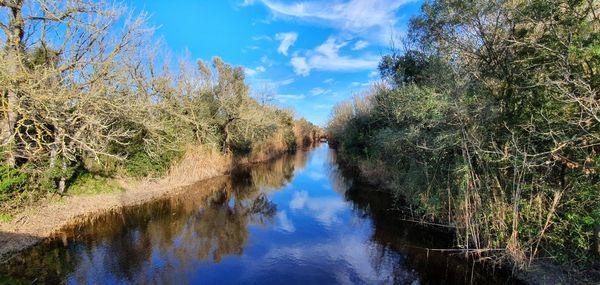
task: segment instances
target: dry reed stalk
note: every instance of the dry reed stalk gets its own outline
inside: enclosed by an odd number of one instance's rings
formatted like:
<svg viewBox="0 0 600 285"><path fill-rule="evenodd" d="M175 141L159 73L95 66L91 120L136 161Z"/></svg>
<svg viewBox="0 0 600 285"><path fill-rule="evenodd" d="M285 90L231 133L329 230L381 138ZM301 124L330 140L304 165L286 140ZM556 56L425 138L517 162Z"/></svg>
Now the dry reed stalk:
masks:
<svg viewBox="0 0 600 285"><path fill-rule="evenodd" d="M202 180L226 174L230 169L232 165L232 159L229 155L225 155L208 146L201 145L199 146L188 146L182 160L171 167L169 172L165 179L170 184L179 186L186 185Z"/></svg>

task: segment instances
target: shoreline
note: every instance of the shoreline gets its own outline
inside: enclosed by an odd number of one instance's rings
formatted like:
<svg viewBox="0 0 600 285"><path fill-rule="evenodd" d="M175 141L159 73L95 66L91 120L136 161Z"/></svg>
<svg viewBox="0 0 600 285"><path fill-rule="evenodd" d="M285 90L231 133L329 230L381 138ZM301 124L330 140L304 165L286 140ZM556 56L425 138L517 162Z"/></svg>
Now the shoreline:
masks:
<svg viewBox="0 0 600 285"><path fill-rule="evenodd" d="M583 270L558 264L549 260L543 259L537 259L530 264L527 268L514 271L512 277L515 281L531 285L560 284L591 284L596 280L600 280L600 265ZM383 191L390 192L391 190L384 185L381 181L372 181L370 177L356 163L344 158L334 147L338 162L348 171L349 171L362 183L376 187ZM498 268L502 270L511 271L511 265L507 263L502 263ZM425 226L428 224L417 221L412 221Z"/></svg>
<svg viewBox="0 0 600 285"><path fill-rule="evenodd" d="M0 263L5 262L21 252L30 248L43 241L48 239L65 228L72 226L92 217L108 212L128 207L140 205L177 194L186 186L196 183L227 175L228 172L207 176L195 181L175 184L167 177L161 179L157 181L134 181L119 179L114 180L125 190L118 192L88 195L65 196L63 202L51 201L47 199L43 200L37 205L26 208L22 211L10 222L0 222Z"/></svg>
<svg viewBox="0 0 600 285"><path fill-rule="evenodd" d="M229 175L234 168L269 162L291 152L290 151L267 155L264 159L252 160L246 157L236 160L231 160L229 164L225 165L206 163L208 161L214 161L212 157L202 159L203 163L199 164L197 158L191 158L191 165L195 166L194 173L189 173L189 167L183 166L183 162L173 167L174 171L161 178L140 180L133 178L111 178L107 181L116 183L124 190L110 193L70 195L64 196L62 201L55 201L45 198L33 205L20 210L10 222L0 222L0 263L4 263L20 253L44 241L52 238L66 228L83 222L88 219L112 211L139 205L175 195L182 192L188 186L220 177Z"/></svg>

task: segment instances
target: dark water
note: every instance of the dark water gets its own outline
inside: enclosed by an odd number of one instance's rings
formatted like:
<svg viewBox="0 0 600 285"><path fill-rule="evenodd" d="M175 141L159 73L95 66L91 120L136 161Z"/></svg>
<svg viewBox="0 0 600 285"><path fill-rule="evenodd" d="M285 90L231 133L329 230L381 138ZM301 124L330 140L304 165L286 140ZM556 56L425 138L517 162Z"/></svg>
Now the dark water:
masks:
<svg viewBox="0 0 600 285"><path fill-rule="evenodd" d="M389 195L352 183L351 177L344 175L335 162L335 154L324 144L314 150L284 157L275 161L238 170L229 177L222 177L188 187L173 197L107 214L79 227L67 230L55 239L40 245L0 266L0 283L19 284L42 283L61 284L287 284L509 284L513 282L500 273L485 272L477 269L459 257L429 250L425 248L449 248L453 239L448 233L396 220L390 209L393 204Z"/></svg>

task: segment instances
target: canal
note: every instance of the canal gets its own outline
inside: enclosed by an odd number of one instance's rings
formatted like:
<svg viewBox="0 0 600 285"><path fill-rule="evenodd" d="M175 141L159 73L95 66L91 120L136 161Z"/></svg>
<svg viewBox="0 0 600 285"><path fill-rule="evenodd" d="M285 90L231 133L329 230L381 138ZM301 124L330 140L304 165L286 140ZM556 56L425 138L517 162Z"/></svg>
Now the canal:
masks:
<svg viewBox="0 0 600 285"><path fill-rule="evenodd" d="M458 255L436 250L453 247L452 235L447 231L398 220L390 194L353 182L353 176L342 171L336 161L335 152L323 144L316 148L285 156L267 163L248 166L235 170L231 175L200 182L182 189L174 196L138 206L113 211L92 219L85 223L65 230L53 239L43 243L0 265L0 283L17 284L284 284L509 284L514 282L503 273L484 270Z"/></svg>

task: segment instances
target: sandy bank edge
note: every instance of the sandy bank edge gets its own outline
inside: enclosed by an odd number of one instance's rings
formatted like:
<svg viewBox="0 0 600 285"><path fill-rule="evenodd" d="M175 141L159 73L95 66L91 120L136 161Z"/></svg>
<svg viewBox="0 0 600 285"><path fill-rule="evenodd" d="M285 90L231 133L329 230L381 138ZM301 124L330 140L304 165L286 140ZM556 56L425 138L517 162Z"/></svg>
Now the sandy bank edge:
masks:
<svg viewBox="0 0 600 285"><path fill-rule="evenodd" d="M44 200L38 205L27 208L20 213L9 223L0 223L0 263L5 262L20 252L29 248L43 241L64 228L82 221L87 218L96 216L114 210L126 207L139 205L176 194L184 187L209 179L227 175L227 171L214 171L197 180L178 183L169 177L154 181L148 181L138 182L130 180L116 180L126 191L104 194L72 196L66 196L62 202L53 202Z"/></svg>

